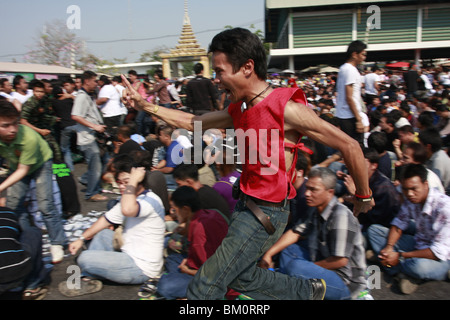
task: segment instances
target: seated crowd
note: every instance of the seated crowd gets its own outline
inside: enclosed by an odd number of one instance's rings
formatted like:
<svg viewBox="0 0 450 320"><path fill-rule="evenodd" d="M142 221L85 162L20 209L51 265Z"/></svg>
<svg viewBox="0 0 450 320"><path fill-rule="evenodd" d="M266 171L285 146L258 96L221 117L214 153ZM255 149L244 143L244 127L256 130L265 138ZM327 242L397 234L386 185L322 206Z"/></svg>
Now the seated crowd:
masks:
<svg viewBox="0 0 450 320"><path fill-rule="evenodd" d="M402 293L411 294L422 281L448 279L450 266L450 164L448 140L449 104L447 89L431 96L407 99L398 90L388 99L371 98L366 114L369 120L363 150L375 205L369 212L354 216L352 212L352 196L356 188L339 154L311 140L305 139L305 143L314 153L310 155L300 151L296 166L297 197L291 201L290 220L282 238L260 258L259 266L301 278L322 278L327 284L325 299L356 299L370 296L366 273L368 264L378 264L387 273L397 279ZM121 195L105 204L106 213L84 231L79 239L68 244L69 252L75 256L82 273L80 285L71 287L67 281L59 283L61 294L72 297L98 292L102 289L102 279L124 284L141 285L139 296L149 299L185 299L187 285L201 266L215 251L225 237L237 200L232 197L233 187L240 175L238 150L223 131L209 130L202 135L201 159L196 157L194 135L172 127L157 119L124 107L112 88L120 89L121 78L101 77L100 83L102 87L95 98L105 121L104 135L96 140L102 157L101 181L95 181L105 191ZM43 82L33 81L29 101L10 101L20 115L20 123L39 133L52 149L54 163L65 163L73 170L75 156L89 158L87 149L77 148L76 135L80 122L69 111L92 74L81 79L80 88L70 78L50 88ZM39 244L29 245L37 235L26 228L21 233L6 235L18 240L16 249L36 253L29 259L34 263L13 277L0 271L0 294L21 284L29 296L38 297L48 280L47 275L37 275L44 267L40 263ZM333 123L332 78L319 82L306 79L301 83L318 115ZM157 90L168 85L157 76L157 82L141 84L131 70L128 76L150 100L158 96ZM10 216L8 202L3 202L0 212L0 222L11 230L19 225ZM163 107L183 108L183 101L172 99ZM95 191L85 197L90 201L108 200ZM243 295L230 289L225 298L234 299ZM79 179L89 187L91 177L88 172ZM310 89L317 86L323 98L318 99ZM113 107L104 105L115 100L119 108L111 114ZM183 94L181 82L177 93ZM15 257L23 262L26 256ZM64 212L68 218L74 212Z"/></svg>

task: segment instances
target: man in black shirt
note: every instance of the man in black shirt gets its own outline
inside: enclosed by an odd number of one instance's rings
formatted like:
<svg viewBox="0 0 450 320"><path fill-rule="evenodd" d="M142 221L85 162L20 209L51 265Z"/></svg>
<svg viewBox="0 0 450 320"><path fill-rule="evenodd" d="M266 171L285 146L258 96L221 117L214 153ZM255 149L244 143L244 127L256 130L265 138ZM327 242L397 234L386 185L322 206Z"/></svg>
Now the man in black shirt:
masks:
<svg viewBox="0 0 450 320"><path fill-rule="evenodd" d="M130 154L133 150L137 150L138 151L142 150L141 146L135 141L131 139L132 131L132 129L127 125L123 125L118 128L117 135L117 139L120 143L116 155L123 154Z"/></svg>
<svg viewBox="0 0 450 320"><path fill-rule="evenodd" d="M74 95L76 86L73 80L68 78L63 81L63 86L66 92L64 94L63 89L57 86L53 88L53 94L55 98L53 101L53 108L56 116L60 119L58 123L58 129L60 137L60 146L64 159L64 161L71 170L72 172L74 169L74 165L72 157L72 142L76 140L76 122L71 117L71 113L74 101Z"/></svg>
<svg viewBox="0 0 450 320"><path fill-rule="evenodd" d="M405 84L407 88L407 97L409 98L413 97L415 93L418 89L418 82L420 78L420 77L417 71L417 66L414 64L410 64L410 68L409 71L404 74L404 78Z"/></svg>
<svg viewBox="0 0 450 320"><path fill-rule="evenodd" d="M230 217L230 211L229 206L226 200L215 190L211 186L203 185L198 179L198 167L194 164L182 164L175 168L173 175L176 182L179 186L189 186L193 188L197 191L200 198L201 204L200 204L202 209L214 209L219 211L229 219Z"/></svg>
<svg viewBox="0 0 450 320"><path fill-rule="evenodd" d="M207 112L212 111L218 108L218 95L214 86L211 81L203 76L203 71L204 67L201 63L197 63L194 67L194 71L196 75L196 77L188 82L187 87L187 98L186 103L188 108L196 115L200 115Z"/></svg>

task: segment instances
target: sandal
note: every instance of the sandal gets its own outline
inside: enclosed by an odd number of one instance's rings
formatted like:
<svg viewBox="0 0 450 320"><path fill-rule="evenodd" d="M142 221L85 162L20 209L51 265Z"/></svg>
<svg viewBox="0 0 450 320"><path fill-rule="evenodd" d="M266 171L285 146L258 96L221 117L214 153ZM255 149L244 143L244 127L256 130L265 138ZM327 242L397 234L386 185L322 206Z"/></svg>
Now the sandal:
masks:
<svg viewBox="0 0 450 320"><path fill-rule="evenodd" d="M61 294L68 297L75 297L98 292L102 289L102 282L98 280L95 280L86 278L82 278L80 282L80 284L79 288L68 288L67 283L67 281L63 281L59 283L58 288Z"/></svg>
<svg viewBox="0 0 450 320"><path fill-rule="evenodd" d="M32 289L28 289L24 290L22 296L23 300L43 300L46 295L48 291L49 290L45 287L37 287L39 288Z"/></svg>

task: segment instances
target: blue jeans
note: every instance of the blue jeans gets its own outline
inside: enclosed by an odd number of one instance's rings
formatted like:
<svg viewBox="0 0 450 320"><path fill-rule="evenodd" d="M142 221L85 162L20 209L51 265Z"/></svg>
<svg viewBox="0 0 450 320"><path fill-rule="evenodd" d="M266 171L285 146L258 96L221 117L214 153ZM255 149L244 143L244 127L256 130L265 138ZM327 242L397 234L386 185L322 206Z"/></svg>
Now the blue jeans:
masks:
<svg viewBox="0 0 450 320"><path fill-rule="evenodd" d="M262 224L246 206L239 200L236 205L227 235L214 254L201 267L188 287L187 298L191 300L212 300L223 299L229 287L254 299L260 300L264 299L283 300L307 300L311 298L311 287L308 281L257 267L257 260L277 241L284 231L287 223L289 212L289 204L284 207L260 207L269 217L276 230L274 234L270 235L266 232Z"/></svg>
<svg viewBox="0 0 450 320"><path fill-rule="evenodd" d="M282 251L280 255L280 272L303 279L319 278L325 280L326 284L326 289L325 300L347 300L351 298L351 293L347 286L336 272L324 268L317 265L310 260L308 249L301 245L297 244L293 244Z"/></svg>
<svg viewBox="0 0 450 320"><path fill-rule="evenodd" d="M447 278L447 274L450 267L450 261L439 261L423 258L408 258L397 265L390 268L383 267L384 269L389 275L394 275L400 272L405 274L413 278L424 280L444 280ZM368 237L374 251L377 254L386 246L388 234L390 229L380 225L373 225L368 228ZM394 251L403 252L407 252L415 250L415 241L413 235L403 233L399 240L397 242L394 247Z"/></svg>
<svg viewBox="0 0 450 320"><path fill-rule="evenodd" d="M171 109L175 109L175 107L170 103L166 103L164 104L160 103L159 105L163 107Z"/></svg>
<svg viewBox="0 0 450 320"><path fill-rule="evenodd" d="M24 202L31 180L34 179L36 183L36 198L39 211L42 213L43 219L49 234L49 238L52 245L66 245L66 239L62 219L54 203L53 187L52 175L53 177L52 164L53 164L51 160L46 162L38 169L13 185L7 189L7 196L6 205L17 213L20 226L24 230L31 226L29 214Z"/></svg>
<svg viewBox="0 0 450 320"><path fill-rule="evenodd" d="M107 161L107 155L106 153L103 160L100 154L100 150L96 141L86 145L79 145L79 149L84 153L84 156L88 166L87 171L81 178L82 182L87 184L85 195L85 199L89 199L96 194L100 193L101 189L101 175L103 171L103 166Z"/></svg>
<svg viewBox="0 0 450 320"><path fill-rule="evenodd" d="M183 273L181 273L178 267L182 261L186 257L181 254L172 253L168 256L165 261L165 265L166 273L163 274L158 283L158 293L162 296L169 300L173 300L179 298L185 298L188 285L193 280L193 276Z"/></svg>
<svg viewBox="0 0 450 320"><path fill-rule="evenodd" d="M70 126L66 127L61 131L60 135L60 145L61 151L63 155L65 163L66 163L72 172L74 171L74 166L72 156L71 145L71 141L72 137L76 137L76 126L74 125L75 126Z"/></svg>
<svg viewBox="0 0 450 320"><path fill-rule="evenodd" d="M100 279L105 279L122 284L141 284L149 279L135 263L133 259L127 254L123 252L114 251L113 242L114 231L108 229L104 229L95 235L90 244L88 250L82 252L76 261L81 268L83 276L88 276Z"/></svg>
<svg viewBox="0 0 450 320"><path fill-rule="evenodd" d="M24 283L24 289L34 289L41 285L47 285L50 281L50 276L51 268L46 267L43 262L42 257L42 234L41 230L36 227L31 227L22 231L20 238L20 241L24 250L30 254L32 266L32 270L27 277Z"/></svg>

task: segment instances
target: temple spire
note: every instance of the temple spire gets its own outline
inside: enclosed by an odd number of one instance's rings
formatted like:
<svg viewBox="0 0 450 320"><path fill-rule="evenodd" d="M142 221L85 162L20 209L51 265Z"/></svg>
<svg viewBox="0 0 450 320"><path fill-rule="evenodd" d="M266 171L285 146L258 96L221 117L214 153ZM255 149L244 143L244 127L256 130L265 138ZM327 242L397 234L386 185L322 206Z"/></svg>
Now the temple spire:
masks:
<svg viewBox="0 0 450 320"><path fill-rule="evenodd" d="M189 25L191 24L190 19L188 12L188 0L184 0L184 19L183 24L185 25Z"/></svg>
<svg viewBox="0 0 450 320"><path fill-rule="evenodd" d="M175 66L174 74L177 78L179 75L178 63L185 61L192 61L196 62L200 61L204 66L204 76L209 77L210 75L209 58L207 50L201 47L197 40L192 28L188 10L188 1L184 0L184 13L183 24L180 37L179 36L178 44L175 48L171 49L169 53L163 53L159 55L163 60L163 72L164 76L169 78L172 77L171 65Z"/></svg>

